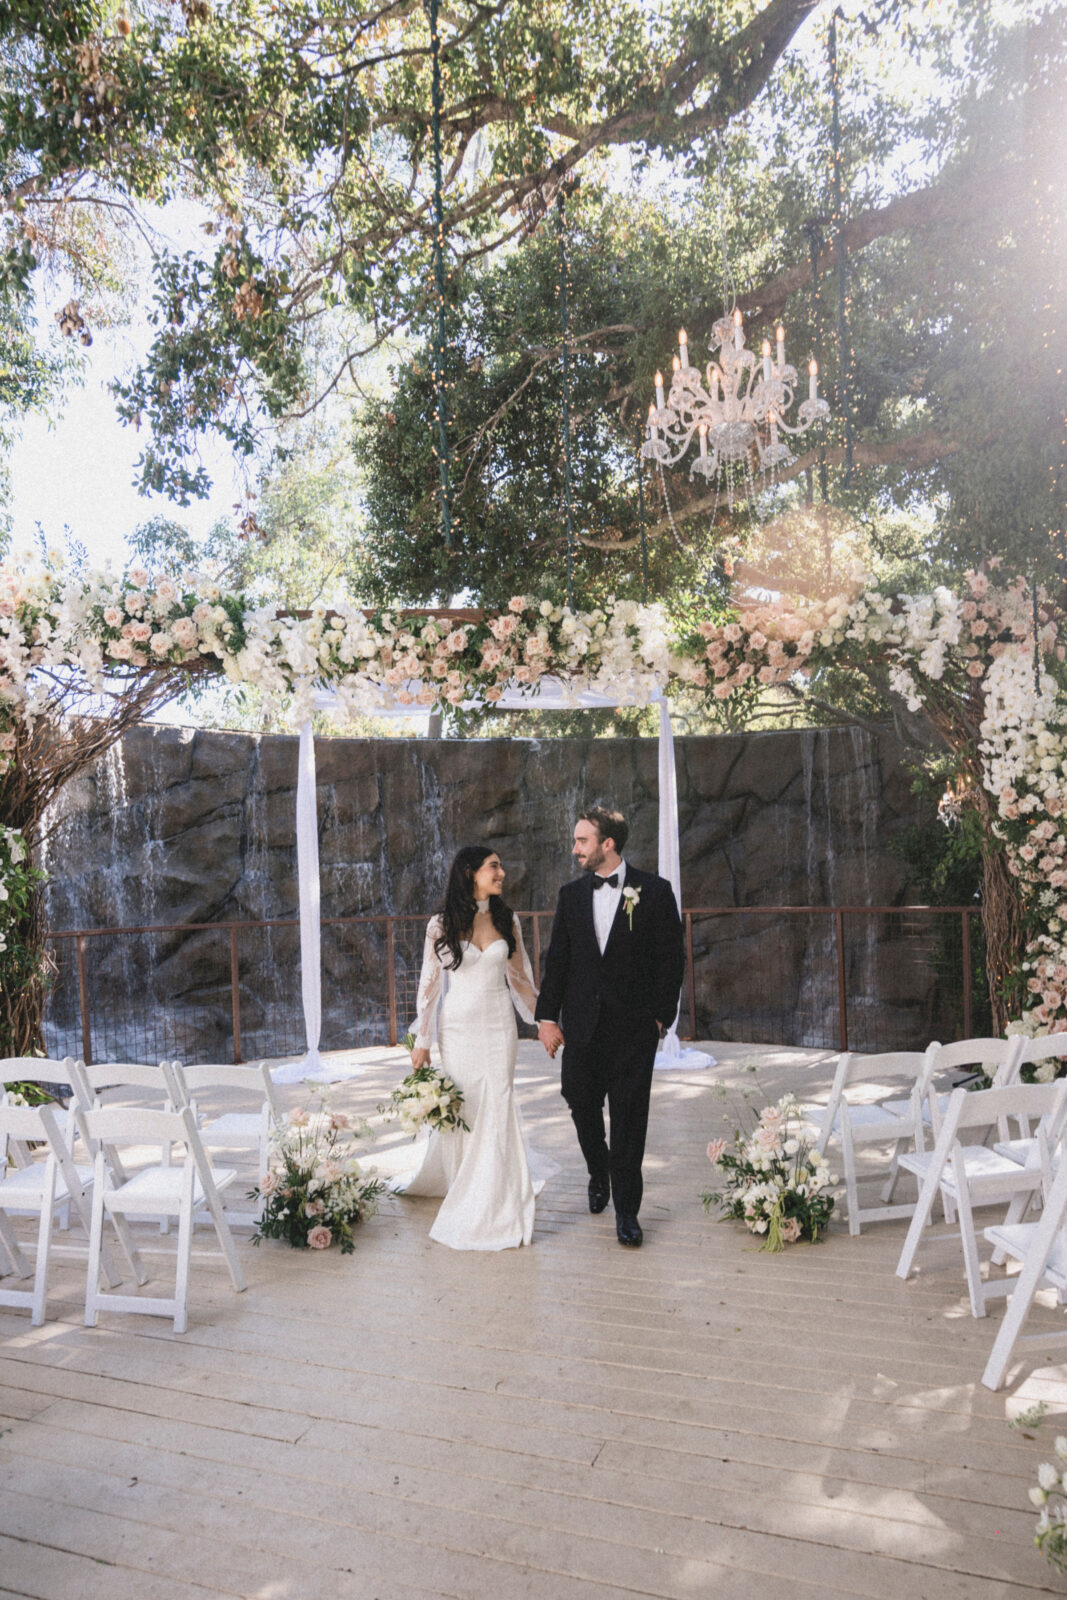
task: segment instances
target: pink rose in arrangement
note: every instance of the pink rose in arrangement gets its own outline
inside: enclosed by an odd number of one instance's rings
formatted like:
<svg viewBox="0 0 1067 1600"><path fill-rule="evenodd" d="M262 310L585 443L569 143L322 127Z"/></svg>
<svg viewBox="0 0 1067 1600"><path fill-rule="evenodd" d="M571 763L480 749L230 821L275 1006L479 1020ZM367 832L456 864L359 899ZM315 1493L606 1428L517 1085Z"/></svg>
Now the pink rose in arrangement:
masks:
<svg viewBox="0 0 1067 1600"><path fill-rule="evenodd" d="M129 639L121 638L111 643L108 647L108 653L112 658L119 659L129 659L132 653L132 646Z"/></svg>
<svg viewBox="0 0 1067 1600"><path fill-rule="evenodd" d="M526 601L525 597L519 596L513 596L508 602L508 608L511 613L521 614L526 608Z"/></svg>
<svg viewBox="0 0 1067 1600"><path fill-rule="evenodd" d="M460 653L466 648L467 638L466 632L462 629L457 629L449 634L446 642L448 651L453 654Z"/></svg>
<svg viewBox="0 0 1067 1600"><path fill-rule="evenodd" d="M461 687L455 687L447 690L445 697L450 704L457 705L461 703L465 697L465 690Z"/></svg>
<svg viewBox="0 0 1067 1600"><path fill-rule="evenodd" d="M983 599L988 590L989 581L985 574L977 571L970 580L971 593L979 599Z"/></svg>
<svg viewBox="0 0 1067 1600"><path fill-rule="evenodd" d="M766 646L767 642L766 636L756 629L749 637L749 648L755 651L760 651Z"/></svg>
<svg viewBox="0 0 1067 1600"><path fill-rule="evenodd" d="M740 641L742 637L742 629L735 621L726 625L723 631L724 636L726 640L732 643L736 643Z"/></svg>
<svg viewBox="0 0 1067 1600"><path fill-rule="evenodd" d="M272 1171L268 1171L260 1181L259 1188L262 1195L269 1196L277 1190L280 1182L280 1178L277 1172Z"/></svg>
<svg viewBox="0 0 1067 1600"><path fill-rule="evenodd" d="M975 678L982 676L985 669L984 664L978 660L973 660L968 663L967 672L968 675Z"/></svg>
<svg viewBox="0 0 1067 1600"><path fill-rule="evenodd" d="M308 1245L311 1249L322 1250L329 1248L332 1241L332 1234L329 1227L319 1224L309 1231L307 1239Z"/></svg>
<svg viewBox="0 0 1067 1600"><path fill-rule="evenodd" d="M489 702L494 703L500 700L503 692L501 688L497 686L491 686L485 690L485 697Z"/></svg>
<svg viewBox="0 0 1067 1600"><path fill-rule="evenodd" d="M293 1127L303 1127L308 1125L310 1119L307 1110L302 1107L295 1107L288 1114L288 1124Z"/></svg>
<svg viewBox="0 0 1067 1600"><path fill-rule="evenodd" d="M110 628L117 628L121 624L123 613L119 607L113 605L105 608L103 614L103 619L106 625Z"/></svg>
<svg viewBox="0 0 1067 1600"><path fill-rule="evenodd" d="M431 685L426 685L421 688L416 697L416 703L422 706L432 706L436 701L436 692Z"/></svg>
<svg viewBox="0 0 1067 1600"><path fill-rule="evenodd" d="M786 1219L781 1223L781 1236L784 1242L789 1243L796 1242L800 1237L802 1230L800 1220L794 1216Z"/></svg>
<svg viewBox="0 0 1067 1600"><path fill-rule="evenodd" d="M715 685L713 691L714 697L722 700L727 699L732 692L734 686L732 682L720 682Z"/></svg>
<svg viewBox="0 0 1067 1600"><path fill-rule="evenodd" d="M708 1142L707 1151L708 1160L714 1164L718 1163L726 1147L726 1141L721 1138Z"/></svg>

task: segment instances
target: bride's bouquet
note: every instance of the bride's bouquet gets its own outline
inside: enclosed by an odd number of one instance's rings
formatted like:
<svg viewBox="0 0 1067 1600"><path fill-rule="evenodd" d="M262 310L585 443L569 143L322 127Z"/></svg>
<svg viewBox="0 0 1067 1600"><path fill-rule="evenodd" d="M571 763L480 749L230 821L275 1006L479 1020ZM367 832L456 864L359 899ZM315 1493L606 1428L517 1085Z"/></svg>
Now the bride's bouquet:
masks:
<svg viewBox="0 0 1067 1600"><path fill-rule="evenodd" d="M470 1130L462 1115L463 1094L450 1077L428 1064L412 1071L391 1094L390 1101L379 1107L379 1111L386 1116L399 1116L406 1130L415 1137L423 1127L439 1131Z"/></svg>
<svg viewBox="0 0 1067 1600"><path fill-rule="evenodd" d="M788 1093L775 1104L764 1107L751 1134L738 1128L731 1144L721 1138L708 1144L707 1156L723 1173L723 1188L701 1195L706 1210L717 1203L724 1215L743 1221L751 1232L768 1235L762 1249L776 1251L801 1238L815 1242L826 1227L835 1202L827 1189L837 1182L824 1157L818 1154L802 1135L805 1119L795 1097Z"/></svg>
<svg viewBox="0 0 1067 1600"><path fill-rule="evenodd" d="M386 1185L378 1178L364 1174L352 1151L356 1139L367 1131L363 1125L354 1127L346 1114L331 1110L326 1094L316 1092L311 1107L297 1107L271 1131L269 1169L248 1198L262 1200L263 1207L252 1243L268 1238L286 1239L294 1248L325 1249L338 1242L342 1253L354 1252L353 1227L373 1215Z"/></svg>

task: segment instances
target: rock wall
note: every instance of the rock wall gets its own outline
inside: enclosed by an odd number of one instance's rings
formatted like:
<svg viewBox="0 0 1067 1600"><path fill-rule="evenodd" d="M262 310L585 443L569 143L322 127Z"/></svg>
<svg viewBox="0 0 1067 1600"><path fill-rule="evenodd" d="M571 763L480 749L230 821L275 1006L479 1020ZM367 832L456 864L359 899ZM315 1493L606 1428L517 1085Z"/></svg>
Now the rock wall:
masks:
<svg viewBox="0 0 1067 1600"><path fill-rule="evenodd" d="M293 918L297 909L294 821L297 739L144 725L68 790L47 850L49 926L54 929L183 924L179 933L86 941L96 1057L129 1054L216 1054L228 1051L230 951L217 930L190 932L189 924ZM326 740L317 741L323 918L395 914L414 919L400 930L401 1008L410 1007L421 925L440 892L452 853L463 843L486 842L498 850L508 872L506 894L518 909L550 908L561 880L571 875L570 830L580 804L610 798L631 818L630 859L656 865L657 751L655 740ZM907 900L908 883L891 841L918 813L893 735L835 728L676 740L683 895L687 907L894 905ZM778 1032L801 1033L798 1008L826 1012L809 969L827 925L764 917L694 919L694 947L699 973L698 1031L753 1026L753 960L773 964L775 1004L763 984L760 1001ZM299 1047L297 952L292 931L241 932L239 956L243 1053ZM341 930L325 929L326 1046L381 1037L384 929ZM55 1042L72 1044L76 1005L71 945L59 940L60 978L51 1008ZM139 1010L149 1014L142 1030L130 1020Z"/></svg>

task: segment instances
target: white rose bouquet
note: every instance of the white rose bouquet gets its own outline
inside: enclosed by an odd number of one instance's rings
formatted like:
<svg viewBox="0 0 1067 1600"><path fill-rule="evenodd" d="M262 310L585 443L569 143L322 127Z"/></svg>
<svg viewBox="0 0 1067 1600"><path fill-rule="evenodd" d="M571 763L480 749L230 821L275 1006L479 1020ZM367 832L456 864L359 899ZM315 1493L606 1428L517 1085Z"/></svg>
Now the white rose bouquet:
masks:
<svg viewBox="0 0 1067 1600"><path fill-rule="evenodd" d="M406 1130L415 1138L422 1127L443 1131L469 1128L462 1115L463 1096L461 1091L447 1075L427 1064L412 1071L392 1093L389 1101L378 1107L381 1114L392 1117L399 1116Z"/></svg>
<svg viewBox="0 0 1067 1600"><path fill-rule="evenodd" d="M352 1150L357 1139L368 1132L363 1124L353 1127L346 1113L332 1111L325 1093L315 1092L311 1107L296 1107L271 1134L270 1167L258 1186L249 1193L249 1199L263 1199L263 1209L252 1243L265 1238L284 1238L295 1248L325 1249L338 1242L342 1254L354 1252L353 1227L373 1215L386 1185L379 1179L364 1174Z"/></svg>
<svg viewBox="0 0 1067 1600"><path fill-rule="evenodd" d="M707 1156L723 1173L723 1188L701 1195L706 1210L717 1203L724 1215L744 1221L749 1230L767 1237L762 1249L779 1252L787 1244L803 1239L815 1242L826 1227L835 1203L827 1189L839 1180L829 1173L828 1163L799 1136L805 1121L795 1097L788 1093L775 1104L764 1107L751 1134L737 1129L731 1146L724 1138L710 1142Z"/></svg>

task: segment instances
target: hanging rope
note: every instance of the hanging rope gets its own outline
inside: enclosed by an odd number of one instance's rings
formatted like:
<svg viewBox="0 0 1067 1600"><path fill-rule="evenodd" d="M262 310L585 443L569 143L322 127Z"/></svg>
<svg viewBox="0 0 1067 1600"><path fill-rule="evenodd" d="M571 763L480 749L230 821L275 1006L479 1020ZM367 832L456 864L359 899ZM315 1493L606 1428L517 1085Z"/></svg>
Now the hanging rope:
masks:
<svg viewBox="0 0 1067 1600"><path fill-rule="evenodd" d="M649 584L647 528L644 492L644 476L643 459L640 453L643 432L638 429L638 489L642 576L642 596L644 604L648 604Z"/></svg>
<svg viewBox="0 0 1067 1600"><path fill-rule="evenodd" d="M846 488L850 485L853 467L853 445L850 400L850 366L846 298L847 288L846 257L843 232L844 222L843 212L840 110L840 90L837 51L837 18L844 15L839 6L831 17L828 32L828 55L832 103L831 137L832 141L832 168L833 226L836 233L838 286L839 382L839 397L844 426L845 468L843 481Z"/></svg>
<svg viewBox="0 0 1067 1600"><path fill-rule="evenodd" d="M562 386L562 421L564 452L564 495L566 538L566 565L567 603L573 610L574 602L573 582L575 541L573 520L572 471L570 417L570 381L568 339L568 305L567 296L568 282L565 225L565 191L561 185L557 198L557 226L559 245L559 289L561 336Z"/></svg>
<svg viewBox="0 0 1067 1600"><path fill-rule="evenodd" d="M446 346L446 278L444 256L444 216L441 125L442 97L438 19L439 0L427 0L431 42L432 78L432 143L434 186L433 201L433 240L434 296L436 308L433 341L433 367L436 402L437 444L433 451L438 460L440 484L440 514L442 537L446 549L452 549L450 465L447 400L444 366Z"/></svg>

